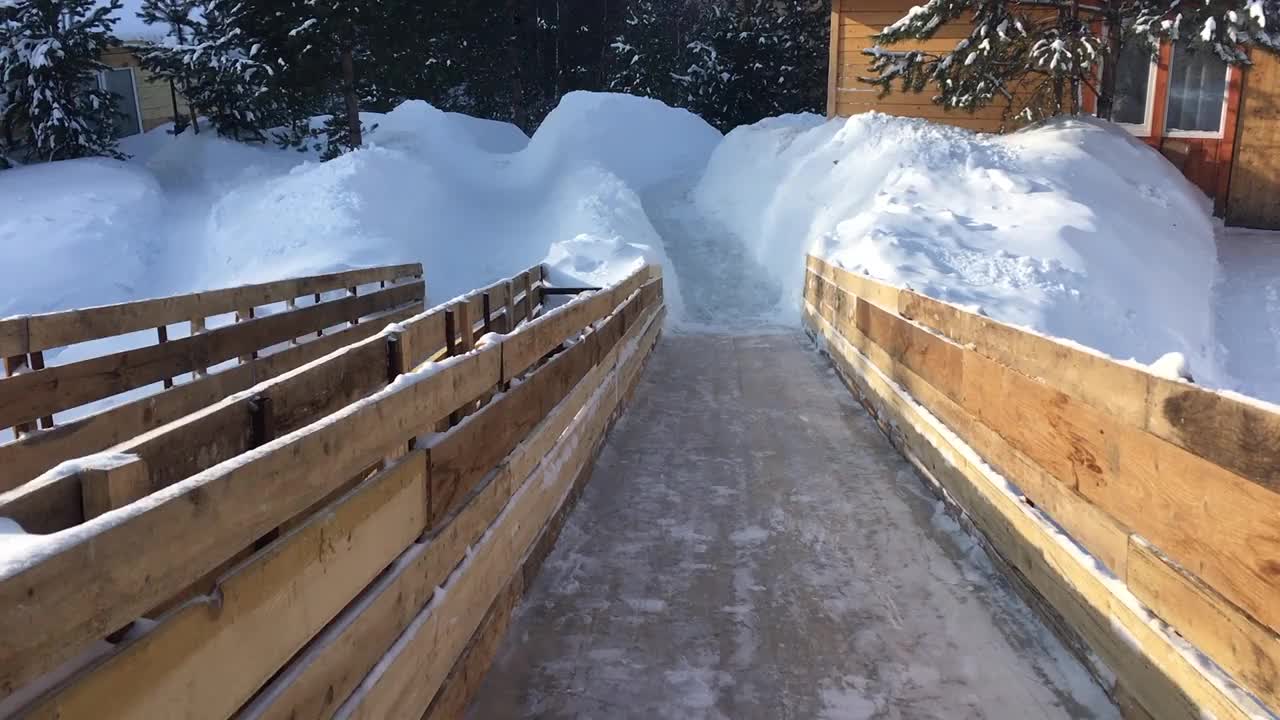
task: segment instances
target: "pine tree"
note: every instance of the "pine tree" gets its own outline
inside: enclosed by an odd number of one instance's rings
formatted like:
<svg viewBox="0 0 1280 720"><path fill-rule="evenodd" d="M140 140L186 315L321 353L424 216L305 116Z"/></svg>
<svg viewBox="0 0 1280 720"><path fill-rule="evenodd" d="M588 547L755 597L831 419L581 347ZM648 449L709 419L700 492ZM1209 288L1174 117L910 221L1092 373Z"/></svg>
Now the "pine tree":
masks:
<svg viewBox="0 0 1280 720"><path fill-rule="evenodd" d="M168 39L178 46L186 45L189 39L194 33L199 21L195 14L198 4L197 0L144 0L137 15L145 24L161 26L166 29ZM187 119L177 110L177 88L181 87L183 94L187 95L185 77L170 80L171 97L174 108L174 134L181 134L187 126ZM195 109L188 103L191 110L190 123L198 133Z"/></svg>
<svg viewBox="0 0 1280 720"><path fill-rule="evenodd" d="M143 65L158 77L182 82L189 102L208 118L219 134L242 140L264 141L267 130L281 123L277 102L273 97L275 69L257 57L261 46L243 30L245 5L234 0L199 0L199 18L190 24L191 41L185 44L153 46L141 54Z"/></svg>
<svg viewBox="0 0 1280 720"><path fill-rule="evenodd" d="M1076 0L1046 0L1032 4L1013 0L930 0L877 34L876 46L863 51L872 57L871 75L862 79L889 93L896 83L903 91L920 92L930 87L935 91L934 102L948 108L973 110L1003 101L1006 121L1031 121L1062 113L1080 114L1082 90L1088 87L1099 96L1100 115L1108 115L1114 90L1114 69L1123 37L1133 37L1153 48L1162 39L1210 48L1231 65L1248 62L1244 48L1252 44L1269 50L1280 49L1280 36L1266 28L1280 28L1280 3L1276 0L1216 0L1188 4L1180 0L1106 0L1098 5L1083 5ZM970 12L971 32L947 52L895 51L885 48L903 40L929 40L943 25L960 19ZM1108 30L1102 36L1094 30L1100 25Z"/></svg>
<svg viewBox="0 0 1280 720"><path fill-rule="evenodd" d="M106 68L98 59L112 42L113 13L120 8L120 0L100 3L96 0L15 0L0 10L0 113L4 126L4 153L9 162L63 159L99 155L121 158L114 138L115 96L98 85L99 73Z"/></svg>
<svg viewBox="0 0 1280 720"><path fill-rule="evenodd" d="M612 91L660 99L669 97L672 83L669 46L661 22L661 16L653 0L633 0L627 8L621 30L610 45L611 52L606 63L606 88Z"/></svg>

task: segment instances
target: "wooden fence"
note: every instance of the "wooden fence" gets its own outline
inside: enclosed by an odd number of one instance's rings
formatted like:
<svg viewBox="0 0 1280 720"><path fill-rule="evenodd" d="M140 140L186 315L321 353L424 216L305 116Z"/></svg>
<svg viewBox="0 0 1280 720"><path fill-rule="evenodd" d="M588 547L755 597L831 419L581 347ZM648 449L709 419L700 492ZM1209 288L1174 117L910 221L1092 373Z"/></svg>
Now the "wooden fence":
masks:
<svg viewBox="0 0 1280 720"><path fill-rule="evenodd" d="M548 549L610 423L628 396L664 318L661 275L647 266L621 282L541 313L538 269L404 321L130 441L101 456L17 488L24 498L45 497L24 505L7 493L0 515L53 526L50 535L19 537L25 550L0 568L0 712L38 718L155 717L175 718L456 717L484 673L515 601ZM81 510L95 483L110 488L102 515L76 514L71 495L81 494Z"/></svg>
<svg viewBox="0 0 1280 720"><path fill-rule="evenodd" d="M268 378L273 377L376 333L388 324L420 313L425 295L420 264L371 268L93 308L0 319L0 357L4 358L5 378L0 380L0 428L13 427L18 441L0 445L0 493L14 488L63 461L99 451L188 414ZM155 332L154 344L54 366L45 365L45 351L141 331ZM118 404L110 409L54 426L54 414L159 383L165 391ZM210 319L234 314L234 323L211 328ZM187 332L185 337L169 338L174 326ZM218 364L234 364L219 371Z"/></svg>
<svg viewBox="0 0 1280 720"><path fill-rule="evenodd" d="M1280 710L1280 478L1280 416L1260 406L1145 371L844 270L811 256L807 263L804 312L807 329L821 338L838 368L898 447L926 473L982 532L992 549L1107 665L1116 684L1109 689L1135 717L1192 718L1207 712L1218 718L1240 718Z"/></svg>

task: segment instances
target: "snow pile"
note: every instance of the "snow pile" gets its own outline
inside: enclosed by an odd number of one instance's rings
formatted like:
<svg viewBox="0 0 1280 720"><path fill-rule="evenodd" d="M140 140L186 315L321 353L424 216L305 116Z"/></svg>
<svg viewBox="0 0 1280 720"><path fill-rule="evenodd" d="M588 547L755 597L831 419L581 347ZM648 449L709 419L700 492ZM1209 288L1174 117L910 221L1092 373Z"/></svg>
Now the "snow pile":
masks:
<svg viewBox="0 0 1280 720"><path fill-rule="evenodd" d="M165 205L159 182L143 169L106 159L81 159L0 171L0 247L4 247L4 260L0 264L0 318L32 309L55 309L124 301L147 292L147 269L159 249L152 231Z"/></svg>
<svg viewBox="0 0 1280 720"><path fill-rule="evenodd" d="M1113 125L1077 119L1063 119L1009 136L978 135L959 129L871 113L829 123L813 116L787 116L736 129L719 146L693 196L699 208L736 234L756 260L782 278L784 299L801 296L804 254L810 250L849 269L977 309L992 317L1076 341L1115 356L1150 363L1169 352L1182 352L1198 381L1221 385L1226 380L1216 365L1210 297L1217 267L1208 200L1160 156ZM778 311L793 323L799 304L785 301Z"/></svg>
<svg viewBox="0 0 1280 720"><path fill-rule="evenodd" d="M593 286L619 280L642 262L668 263L661 241L645 216L637 192L703 166L722 136L697 117L648 99L576 92L565 97L531 141L512 125L442 112L421 101L409 101L387 115L365 114L366 125L374 126L364 149L321 164L313 153L243 145L205 133L175 138L159 131L126 140L122 149L134 157L124 164L101 161L62 163L0 174L5 237L30 254L0 268L0 281L6 288L0 313L37 312L385 263L423 262L431 301L443 300L543 261L551 263L554 282ZM46 237L53 232L53 242L17 243L16 238ZM677 308L679 296L673 279L665 287Z"/></svg>

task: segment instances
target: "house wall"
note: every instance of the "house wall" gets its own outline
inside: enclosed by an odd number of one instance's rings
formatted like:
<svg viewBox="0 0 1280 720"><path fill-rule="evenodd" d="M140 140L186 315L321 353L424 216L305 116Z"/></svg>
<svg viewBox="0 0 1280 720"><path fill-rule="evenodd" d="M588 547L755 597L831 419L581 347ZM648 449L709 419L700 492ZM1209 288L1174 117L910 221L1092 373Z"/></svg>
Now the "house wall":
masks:
<svg viewBox="0 0 1280 720"><path fill-rule="evenodd" d="M149 71L142 68L140 61L136 54L127 47L118 46L110 49L100 58L103 63L114 68L128 67L133 69L144 131L150 130L173 120L173 103L169 81L156 79ZM189 111L185 99L178 95L178 110L185 114Z"/></svg>
<svg viewBox="0 0 1280 720"><path fill-rule="evenodd" d="M1216 213L1264 227L1280 228L1277 185L1280 181L1280 68L1271 68L1272 57L1259 61L1259 70L1231 69L1228 79L1225 117L1220 133L1169 134L1164 127L1166 101L1172 49L1167 43L1161 50L1156 68L1149 124L1130 131L1165 156L1214 201ZM919 93L895 91L881 98L878 89L858 79L870 74L871 58L861 52L874 45L873 35L905 15L918 0L832 0L828 117L848 116L873 110L894 115L918 117L982 132L998 132L1008 128L1003 121L1003 105L984 108L974 113L947 110L934 104L930 90ZM893 49L946 52L971 31L967 20L945 24L930 40L898 43ZM1249 90L1260 94L1239 121L1246 144L1241 153L1248 168L1232 175L1244 76L1252 71L1260 74ZM1088 112L1096 103L1088 92L1082 103ZM1228 203L1239 209L1228 214Z"/></svg>
<svg viewBox="0 0 1280 720"><path fill-rule="evenodd" d="M832 0L831 56L829 67L828 116L848 116L873 110L900 116L924 118L982 132L998 132L1002 127L1003 107L988 107L971 114L964 111L944 109L931 101L932 94L928 90L918 93L894 92L879 98L879 89L861 81L858 77L870 75L869 68L872 58L861 52L875 44L872 37L884 27L903 17L914 4L919 4L914 0ZM970 28L966 22L959 21L943 26L931 40L913 42L905 41L896 45L893 49L945 51L951 50L959 40L969 34Z"/></svg>
<svg viewBox="0 0 1280 720"><path fill-rule="evenodd" d="M1244 85L1238 123L1236 151L1231 172L1226 217L1229 224L1270 229L1280 229L1280 56L1256 51L1252 56L1253 66L1244 72Z"/></svg>

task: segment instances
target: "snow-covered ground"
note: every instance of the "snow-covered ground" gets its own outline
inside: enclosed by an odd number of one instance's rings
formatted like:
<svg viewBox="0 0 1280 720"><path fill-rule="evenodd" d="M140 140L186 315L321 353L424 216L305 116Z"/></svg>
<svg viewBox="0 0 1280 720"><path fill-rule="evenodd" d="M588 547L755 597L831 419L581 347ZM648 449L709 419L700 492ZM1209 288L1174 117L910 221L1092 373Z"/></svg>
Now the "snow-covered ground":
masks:
<svg viewBox="0 0 1280 720"><path fill-rule="evenodd" d="M1237 379L1236 391L1280 404L1280 232L1225 228L1219 228L1218 255L1221 273L1215 288L1215 317L1218 340L1226 372Z"/></svg>
<svg viewBox="0 0 1280 720"><path fill-rule="evenodd" d="M548 262L558 283L595 285L617 280L642 261L663 263L674 330L730 332L796 325L805 253L813 250L846 267L972 307L997 318L1082 343L1119 358L1151 363L1170 351L1184 354L1198 383L1274 397L1280 389L1272 354L1228 340L1275 327L1278 302L1266 300L1269 277L1244 250L1224 246L1223 261L1242 260L1253 288L1220 286L1218 296L1256 291L1231 318L1213 310L1219 270L1208 201L1164 160L1112 125L1065 119L1009 136L985 136L921 121L870 114L828 122L811 114L773 118L724 136L688 112L628 96L572 93L529 139L511 125L444 113L416 100L365 122L377 125L364 149L323 164L312 153L244 145L206 133L173 137L159 130L124 142L130 161L80 160L0 172L0 242L11 249L0 269L0 316L81 306L381 263L424 262L430 301L437 302L535 263Z"/></svg>

